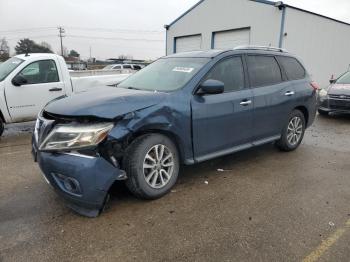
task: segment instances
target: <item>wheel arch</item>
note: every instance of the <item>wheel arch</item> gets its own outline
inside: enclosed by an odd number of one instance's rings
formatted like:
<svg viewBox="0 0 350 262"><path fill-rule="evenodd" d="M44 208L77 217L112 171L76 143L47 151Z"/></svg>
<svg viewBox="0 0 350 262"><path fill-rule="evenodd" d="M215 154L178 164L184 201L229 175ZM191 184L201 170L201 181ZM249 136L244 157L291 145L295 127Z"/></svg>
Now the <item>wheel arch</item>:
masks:
<svg viewBox="0 0 350 262"><path fill-rule="evenodd" d="M184 163L186 158L185 156L185 152L183 143L182 141L175 133L168 130L158 129L149 129L145 130L139 131L133 134L132 139L130 144L137 138L144 135L151 134L160 134L165 136L171 140L174 144L176 147L179 154L180 159L181 163Z"/></svg>
<svg viewBox="0 0 350 262"><path fill-rule="evenodd" d="M1 119L4 124L6 123L6 122L3 114L1 110L0 111L0 121Z"/></svg>
<svg viewBox="0 0 350 262"><path fill-rule="evenodd" d="M304 116L305 120L306 127L307 125L308 127L309 119L309 112L307 108L308 107L302 106L298 106L294 108L294 110L298 110L302 112Z"/></svg>

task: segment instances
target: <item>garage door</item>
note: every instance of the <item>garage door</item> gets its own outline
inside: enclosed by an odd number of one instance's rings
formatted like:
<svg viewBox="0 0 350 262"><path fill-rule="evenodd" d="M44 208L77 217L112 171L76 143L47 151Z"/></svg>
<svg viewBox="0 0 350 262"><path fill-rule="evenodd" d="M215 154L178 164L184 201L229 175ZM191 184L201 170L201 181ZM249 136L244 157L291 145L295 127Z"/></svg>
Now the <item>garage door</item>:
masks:
<svg viewBox="0 0 350 262"><path fill-rule="evenodd" d="M175 51L177 53L189 51L199 50L201 49L201 45L202 39L201 35L192 35L194 36L177 37L175 41L176 46Z"/></svg>
<svg viewBox="0 0 350 262"><path fill-rule="evenodd" d="M231 49L241 45L249 45L250 43L250 29L245 29L233 30L229 31L217 32L214 33L214 48L217 49Z"/></svg>

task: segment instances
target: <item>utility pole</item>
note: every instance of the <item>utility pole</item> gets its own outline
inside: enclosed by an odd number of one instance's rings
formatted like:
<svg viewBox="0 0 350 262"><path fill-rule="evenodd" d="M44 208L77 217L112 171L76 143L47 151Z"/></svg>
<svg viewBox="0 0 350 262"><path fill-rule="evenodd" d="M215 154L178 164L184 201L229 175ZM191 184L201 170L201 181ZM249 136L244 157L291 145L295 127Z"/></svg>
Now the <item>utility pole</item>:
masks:
<svg viewBox="0 0 350 262"><path fill-rule="evenodd" d="M62 40L64 36L65 38L64 32L65 34L65 30L64 28L60 26L59 28L58 26L60 40L61 50L61 56L64 56L63 51L63 42Z"/></svg>

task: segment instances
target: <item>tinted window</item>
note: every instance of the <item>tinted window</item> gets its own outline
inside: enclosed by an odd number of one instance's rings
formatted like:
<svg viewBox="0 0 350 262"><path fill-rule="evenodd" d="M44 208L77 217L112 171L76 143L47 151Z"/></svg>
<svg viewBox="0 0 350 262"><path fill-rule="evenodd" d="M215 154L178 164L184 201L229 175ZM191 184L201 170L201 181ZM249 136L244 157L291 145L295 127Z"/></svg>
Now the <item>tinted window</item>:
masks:
<svg viewBox="0 0 350 262"><path fill-rule="evenodd" d="M240 90L244 88L244 73L242 59L240 57L236 57L227 59L218 63L214 67L204 80L210 79L222 81L225 85L225 92L235 91Z"/></svg>
<svg viewBox="0 0 350 262"><path fill-rule="evenodd" d="M43 61L38 61L30 64L23 69L19 74L27 80L27 84L36 84L43 83L58 82L59 80L58 74L55 62L52 60L41 60Z"/></svg>
<svg viewBox="0 0 350 262"><path fill-rule="evenodd" d="M132 69L131 65L124 65L123 68L126 69Z"/></svg>
<svg viewBox="0 0 350 262"><path fill-rule="evenodd" d="M277 62L275 58L271 56L248 56L247 60L251 85L253 87L257 87L271 85L276 84L282 82L282 78L281 71Z"/></svg>
<svg viewBox="0 0 350 262"><path fill-rule="evenodd" d="M114 70L121 69L121 66L114 66L113 68Z"/></svg>
<svg viewBox="0 0 350 262"><path fill-rule="evenodd" d="M281 57L283 56L279 57L278 58L286 73L288 79L290 80L294 80L303 79L305 76L305 70L301 64L294 58L290 57Z"/></svg>

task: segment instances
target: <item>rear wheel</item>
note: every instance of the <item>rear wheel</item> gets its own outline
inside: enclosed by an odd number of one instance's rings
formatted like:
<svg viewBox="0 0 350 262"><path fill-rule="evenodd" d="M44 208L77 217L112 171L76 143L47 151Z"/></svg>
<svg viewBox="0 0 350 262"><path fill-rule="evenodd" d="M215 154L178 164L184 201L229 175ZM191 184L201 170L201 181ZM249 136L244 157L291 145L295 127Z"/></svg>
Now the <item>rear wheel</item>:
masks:
<svg viewBox="0 0 350 262"><path fill-rule="evenodd" d="M125 157L123 165L128 177L126 184L130 191L137 197L147 199L156 199L161 197L170 191L177 181L179 170L179 155L176 147L172 141L165 136L158 134L149 134L136 139L125 152L126 157Z"/></svg>
<svg viewBox="0 0 350 262"><path fill-rule="evenodd" d="M305 119L304 115L301 111L297 110L295 110L290 114L288 122L284 128L282 132L282 135L280 139L277 143L278 148L283 151L287 152L296 150L299 146L303 139L306 127Z"/></svg>
<svg viewBox="0 0 350 262"><path fill-rule="evenodd" d="M322 109L318 109L318 113L323 116L328 116L329 114L329 112L321 110Z"/></svg>
<svg viewBox="0 0 350 262"><path fill-rule="evenodd" d="M0 117L0 136L3 134L4 130L4 123Z"/></svg>

